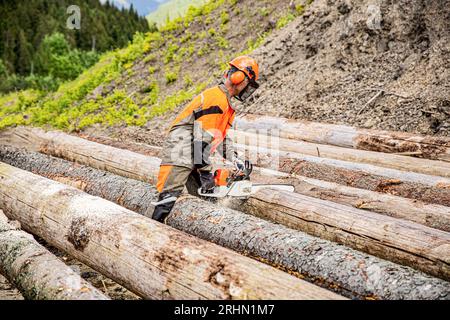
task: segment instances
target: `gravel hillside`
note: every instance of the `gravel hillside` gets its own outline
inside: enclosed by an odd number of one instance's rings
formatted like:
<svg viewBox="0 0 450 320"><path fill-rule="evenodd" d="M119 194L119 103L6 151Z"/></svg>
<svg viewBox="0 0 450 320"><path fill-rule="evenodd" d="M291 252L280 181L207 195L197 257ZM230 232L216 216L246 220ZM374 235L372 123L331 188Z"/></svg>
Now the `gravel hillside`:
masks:
<svg viewBox="0 0 450 320"><path fill-rule="evenodd" d="M435 135L450 135L450 1L443 0L361 1L347 1L317 0L312 4L307 12L285 28L273 34L264 45L254 52L254 56L262 63L263 77L261 90L245 108L247 112L333 123L354 125L360 127L407 131Z"/></svg>

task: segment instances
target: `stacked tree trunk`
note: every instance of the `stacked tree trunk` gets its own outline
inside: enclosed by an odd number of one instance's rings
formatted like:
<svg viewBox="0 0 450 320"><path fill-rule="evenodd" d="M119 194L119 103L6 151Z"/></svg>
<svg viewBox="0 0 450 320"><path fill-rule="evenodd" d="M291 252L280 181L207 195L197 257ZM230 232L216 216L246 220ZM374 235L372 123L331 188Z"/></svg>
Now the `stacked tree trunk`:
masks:
<svg viewBox="0 0 450 320"><path fill-rule="evenodd" d="M255 141L239 148L258 164L252 180L265 183L283 182L295 184L296 193L265 189L252 196L246 201L225 201L218 206L192 197L181 197L167 223L175 228L250 256L350 297L440 299L449 299L450 261L450 166L446 159L448 145L446 141L396 135L388 132L363 132L364 138L375 142L383 134L389 134L390 155L370 151L348 150L348 141L329 140L331 129L319 128L318 138L302 138L304 134L291 129L300 127L287 125L280 131L282 139L273 142L259 134L234 132L235 137L243 137ZM165 279L165 286L152 279L146 292L133 277L143 265L138 263L130 275L119 264L135 263L136 259L146 260L133 241L124 244L133 254L113 265L107 263L117 254L121 254L122 239L136 229L134 219L128 220L123 217L134 213L109 208L110 202L101 203L115 219L106 220L105 212L89 214L89 221L78 209L85 205L92 211L98 198L92 204L86 195L80 196L71 189L60 196L59 187L48 197L39 190L32 190L39 203L24 192L26 184L37 181L19 170L0 164L0 207L13 219L23 219L24 228L31 232L57 232L50 219L61 224L63 234L52 235L48 241L144 297L151 298L249 298L235 293L231 277L224 280L228 286L218 294L209 284L202 283L192 291L192 277L185 282L177 277L188 272L185 265L177 261L159 266L156 279ZM90 141L56 132L45 132L39 129L19 128L0 134L0 144L25 147L28 152L7 148L0 151L0 160L83 190L93 195L112 201L136 212L149 216L153 208L149 203L156 199L155 182L159 167L158 148L138 144L133 152L121 148L133 148L106 138L89 137ZM168 242L162 239L173 239L162 226L142 217L150 225L143 228L158 235L159 245L143 245L153 258L157 251L168 249ZM245 267L234 272L245 274L242 279L251 291L261 279L247 275L250 269ZM306 289L297 297L308 298L313 291L326 295L331 293L302 283L298 286ZM50 221L33 217L30 208L42 206ZM179 252L184 243L177 235L177 243L169 256L172 260L183 254ZM104 239L95 238L99 233L117 229L103 247ZM275 273L267 272L270 285L280 284ZM213 263L220 257L208 252L201 258ZM194 278L201 278L205 271L201 267L193 269ZM274 291L263 292L270 298L282 293L275 287ZM69 160L55 159L29 150L37 151ZM422 153L404 151L413 145ZM83 198L83 204L77 202L74 209L72 201ZM110 220L118 220L122 224L111 226ZM49 210L49 202L61 203ZM93 264L91 257L104 256ZM155 277L153 268L145 277ZM25 216L17 214L18 208L26 212ZM194 256L188 255L187 261L193 263ZM364 149L360 143L351 148ZM102 145L96 142L107 143L116 147ZM87 244L92 251L85 254ZM69 212L62 213L69 203ZM90 240L84 245L86 233ZM419 156L426 159L413 158L408 155ZM269 149L279 146L282 151ZM252 214L246 215L232 208ZM161 290L171 292L158 295ZM247 265L251 259L241 262ZM334 146L320 145L325 142Z"/></svg>
<svg viewBox="0 0 450 320"><path fill-rule="evenodd" d="M274 224L240 212L222 207L190 197L186 197L179 200L167 222L171 226L201 238L232 249L296 274L347 296L360 298L367 297L386 299L447 299L450 287L450 283L426 275L418 271L392 263L328 241L315 238L280 225ZM2 160L10 162L15 165L45 176L74 185L95 196L100 196L142 214L152 211L151 201L156 200L157 194L155 188L149 184L118 176L37 153L32 153L10 150L7 157L2 156ZM138 198L142 198L141 204L137 205Z"/></svg>
<svg viewBox="0 0 450 320"><path fill-rule="evenodd" d="M31 235L21 230L19 226L13 222L9 222L5 215L0 210L0 272L12 283L19 289L24 297L28 299L67 300L107 300L107 297L84 280L70 268L36 241Z"/></svg>
<svg viewBox="0 0 450 320"><path fill-rule="evenodd" d="M379 167L371 165L303 155L296 153L271 150L259 147L245 146L240 149L251 151L250 157L259 167L276 168L286 173L299 175L310 178L324 180L362 189L391 194L432 203L450 206L450 179L442 177L428 175ZM55 156L127 177L155 184L160 161L157 157L151 157L125 150L115 148L68 135L60 132L45 132L40 129L20 127L0 134L0 143L5 145L18 146Z"/></svg>
<svg viewBox="0 0 450 320"><path fill-rule="evenodd" d="M0 164L0 206L8 217L20 221L24 228L35 233L56 247L67 252L79 260L104 274L145 298L160 299L341 299L338 295L296 278L274 268L264 265L220 247L184 234L178 231L139 215L106 200L88 195L76 189L10 166L6 164Z"/></svg>
<svg viewBox="0 0 450 320"><path fill-rule="evenodd" d="M293 203L289 202L290 198L296 200L300 195L292 195L270 190L264 193L262 197L254 196L248 201L252 204L245 207L248 211L271 219L322 237L343 243L378 256L406 264L444 278L449 278L448 261L438 259L441 254L445 260L448 253L448 234L443 232L404 221L383 216L337 204L333 202L319 200L304 196ZM361 226L357 235L353 236L354 230L346 229L346 225L351 226L356 222L365 220L373 222L367 226ZM432 238L442 241L443 246L431 249L427 249L423 244L428 244L432 246L435 242ZM330 226L322 235L315 226L324 224ZM21 166L18 155L9 157L14 165ZM295 212L297 216L292 215L291 208L301 208ZM399 238L398 232L402 232L406 238ZM28 165L39 164L39 161L35 160ZM65 168L58 175L64 175L65 170L72 171ZM395 246L389 241L400 241ZM131 172L132 176L137 176L140 174ZM409 247L409 241L416 240ZM311 215L311 212L315 213L319 212L321 214ZM332 218L339 215L340 219ZM371 241L360 239L375 239ZM343 234L340 238L336 234ZM148 170L157 170L156 167ZM39 174L45 174L41 170ZM369 225L372 229L366 229ZM107 151L103 150L105 156ZM273 213L271 217L268 212ZM295 220L296 224L290 221Z"/></svg>
<svg viewBox="0 0 450 320"><path fill-rule="evenodd" d="M100 169L108 171L135 179L141 179L148 181L155 182L157 171L149 171L148 168L158 168L160 160L156 158L142 155L125 150L121 150L117 153L117 148L107 146L63 133L55 131L46 132L37 128L20 127L15 129L4 132L0 135L0 144L7 145L18 146L63 158L67 160L84 164Z"/></svg>
<svg viewBox="0 0 450 320"><path fill-rule="evenodd" d="M262 133L267 132L271 132L278 135L283 138L322 144L334 145L334 146L387 153L392 153L412 156L445 161L450 162L450 138L446 137L440 137L426 136L404 132L362 129L348 126L287 119L267 116L246 115L236 119L235 127L240 130L258 132Z"/></svg>
<svg viewBox="0 0 450 320"><path fill-rule="evenodd" d="M282 173L268 169L256 168L255 173L252 177L252 180L267 183L269 178L272 183L290 183L295 185L296 191L298 193L351 206L357 208L371 211L419 223L434 228L446 231L450 231L450 208L448 207L396 196L342 185L332 182L307 177L295 174ZM153 157L158 157L162 148L147 145L142 143L117 141L111 138L102 136L80 135L84 139L121 149L125 149ZM386 190L395 194L398 194L399 185L403 183L397 179L386 180L380 175L381 180L379 186L374 190L381 191ZM8 152L6 149L4 153L0 151L3 157L21 157L21 152ZM427 187L420 184L412 185L410 189L416 187L426 189ZM417 183L422 181L423 176L419 176L413 181ZM442 182L438 176L436 186L441 186ZM272 164L266 162L266 167ZM140 177L140 179L145 181L145 177ZM265 161L256 159L264 164ZM27 162L25 158L23 164ZM430 180L429 176L424 176ZM357 179L360 181L365 179Z"/></svg>
<svg viewBox="0 0 450 320"><path fill-rule="evenodd" d="M297 175L336 183L347 186L400 196L403 197L446 206L450 206L450 179L444 177L428 175L386 168L365 164L304 155L296 153L272 150L253 146L238 146L236 147L243 151L246 151L249 157L257 166L269 168L277 168L281 171L290 175Z"/></svg>
<svg viewBox="0 0 450 320"><path fill-rule="evenodd" d="M450 178L450 162L423 159L385 153L381 157L379 152L350 149L346 148L300 141L296 141L277 137L242 131L230 131L230 135L236 143L280 150L282 151L298 153L303 155L314 156L345 161L374 165L386 168L413 172Z"/></svg>

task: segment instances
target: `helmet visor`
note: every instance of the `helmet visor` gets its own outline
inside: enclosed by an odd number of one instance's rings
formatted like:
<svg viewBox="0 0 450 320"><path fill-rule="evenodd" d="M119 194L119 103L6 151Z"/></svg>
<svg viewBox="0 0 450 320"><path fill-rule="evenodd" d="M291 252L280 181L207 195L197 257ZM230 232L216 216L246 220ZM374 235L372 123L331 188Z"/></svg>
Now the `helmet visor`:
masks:
<svg viewBox="0 0 450 320"><path fill-rule="evenodd" d="M236 96L236 99L242 102L249 98L259 87L259 84L255 81L250 80L249 84Z"/></svg>

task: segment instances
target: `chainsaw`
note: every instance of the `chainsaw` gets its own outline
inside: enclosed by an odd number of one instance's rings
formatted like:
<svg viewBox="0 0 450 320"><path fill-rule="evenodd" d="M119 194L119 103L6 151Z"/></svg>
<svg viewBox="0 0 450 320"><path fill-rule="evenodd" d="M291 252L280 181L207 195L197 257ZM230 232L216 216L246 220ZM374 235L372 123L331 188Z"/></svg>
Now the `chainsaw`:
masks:
<svg viewBox="0 0 450 320"><path fill-rule="evenodd" d="M201 188L198 189L198 194L204 197L221 198L228 197L247 198L259 191L259 190L267 188L292 192L294 191L294 186L285 184L253 184L250 180L250 175L253 170L253 165L248 161L245 162L243 167L237 167L233 169L217 169L214 173L215 188L208 190Z"/></svg>

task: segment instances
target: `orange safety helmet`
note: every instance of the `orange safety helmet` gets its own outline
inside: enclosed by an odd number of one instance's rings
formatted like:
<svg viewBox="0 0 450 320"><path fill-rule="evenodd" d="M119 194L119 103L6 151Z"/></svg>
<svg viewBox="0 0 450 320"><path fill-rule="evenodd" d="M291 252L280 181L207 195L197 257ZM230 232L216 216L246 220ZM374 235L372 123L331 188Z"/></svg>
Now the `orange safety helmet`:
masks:
<svg viewBox="0 0 450 320"><path fill-rule="evenodd" d="M249 83L247 87L238 94L235 98L241 101L245 100L250 96L251 96L256 89L259 88L259 84L256 82L259 77L259 67L255 59L247 56L239 56L231 61L229 64L231 68L226 74L226 77L228 77L232 83L236 85L241 83L247 78L249 79Z"/></svg>
<svg viewBox="0 0 450 320"><path fill-rule="evenodd" d="M242 82L245 78L246 75L249 78L251 82L256 82L259 77L259 67L255 59L247 56L240 56L229 62L230 67L231 66L242 72L236 72L232 74L231 80L234 84L238 84Z"/></svg>

